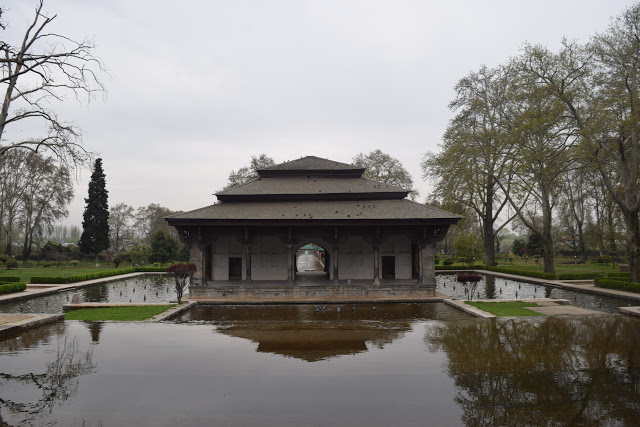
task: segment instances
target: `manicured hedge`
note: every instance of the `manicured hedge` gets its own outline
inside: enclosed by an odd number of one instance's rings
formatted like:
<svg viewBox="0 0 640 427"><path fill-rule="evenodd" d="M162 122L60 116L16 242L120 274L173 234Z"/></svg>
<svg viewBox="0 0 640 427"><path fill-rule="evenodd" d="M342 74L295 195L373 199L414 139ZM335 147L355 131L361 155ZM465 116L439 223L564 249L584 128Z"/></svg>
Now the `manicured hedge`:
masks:
<svg viewBox="0 0 640 427"><path fill-rule="evenodd" d="M599 277L603 277L602 273L591 272L589 273L564 273L558 274L558 279L563 280L573 280L590 279L594 279Z"/></svg>
<svg viewBox="0 0 640 427"><path fill-rule="evenodd" d="M478 265L468 266L459 266L445 265L441 266L437 265L435 267L436 270L471 270L482 269L486 269L486 266L482 264Z"/></svg>
<svg viewBox="0 0 640 427"><path fill-rule="evenodd" d="M627 291L631 292L640 293L640 283L612 279L606 278L597 278L595 280L596 286L604 288L615 289Z"/></svg>
<svg viewBox="0 0 640 427"><path fill-rule="evenodd" d="M126 274L137 272L165 272L167 268L161 267L137 267L135 268L129 268L114 270L90 273L65 277L53 276L37 276L31 277L31 283L36 284L66 284L89 280Z"/></svg>
<svg viewBox="0 0 640 427"><path fill-rule="evenodd" d="M519 270L500 267L487 267L487 269L491 271L517 275L536 278L553 280L557 278L556 274L539 272Z"/></svg>
<svg viewBox="0 0 640 427"><path fill-rule="evenodd" d="M0 277L0 282L6 282L4 283L15 282L20 282L20 278L19 277L7 276L5 277Z"/></svg>
<svg viewBox="0 0 640 427"><path fill-rule="evenodd" d="M629 279L629 281L631 277L631 273L629 272L616 272L612 273L608 273L607 276L609 278L615 278L618 280L625 279Z"/></svg>
<svg viewBox="0 0 640 427"><path fill-rule="evenodd" d="M25 283L0 283L0 294L3 293L17 292L26 290L27 287Z"/></svg>

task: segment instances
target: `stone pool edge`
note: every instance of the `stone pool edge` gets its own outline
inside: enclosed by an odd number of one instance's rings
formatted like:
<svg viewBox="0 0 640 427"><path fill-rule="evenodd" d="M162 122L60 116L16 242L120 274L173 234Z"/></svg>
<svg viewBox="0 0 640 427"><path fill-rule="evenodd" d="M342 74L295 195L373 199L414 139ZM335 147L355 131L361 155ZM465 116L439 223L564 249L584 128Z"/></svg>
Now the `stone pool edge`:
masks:
<svg viewBox="0 0 640 427"><path fill-rule="evenodd" d="M47 324L53 323L64 320L64 313L59 314L26 314L30 318L0 325L0 338L3 338L8 335L19 334L26 330L38 327Z"/></svg>

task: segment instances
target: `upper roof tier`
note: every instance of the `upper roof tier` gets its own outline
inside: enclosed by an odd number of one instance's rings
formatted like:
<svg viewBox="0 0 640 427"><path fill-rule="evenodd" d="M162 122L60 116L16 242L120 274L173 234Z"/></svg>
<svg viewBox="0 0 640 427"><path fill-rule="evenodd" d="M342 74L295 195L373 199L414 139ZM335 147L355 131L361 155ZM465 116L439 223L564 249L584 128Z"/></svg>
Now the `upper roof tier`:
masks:
<svg viewBox="0 0 640 427"><path fill-rule="evenodd" d="M257 201L292 200L361 200L404 199L408 194L408 190L397 186L362 178L364 168L312 156L308 156L297 160L287 162L267 168L258 170L259 177L246 183L216 193L217 198L222 202Z"/></svg>
<svg viewBox="0 0 640 427"><path fill-rule="evenodd" d="M337 200L342 199L404 199L409 192L403 188L363 178L347 178L323 177L292 176L286 178L282 177L272 178L259 178L250 182L216 193L218 200L225 202L230 201L283 200L312 199L316 200L325 199Z"/></svg>
<svg viewBox="0 0 640 427"><path fill-rule="evenodd" d="M257 170L260 178L271 177L309 176L318 176L347 177L361 177L365 170L365 168L321 158L314 156L308 156L295 160L286 162L270 167Z"/></svg>

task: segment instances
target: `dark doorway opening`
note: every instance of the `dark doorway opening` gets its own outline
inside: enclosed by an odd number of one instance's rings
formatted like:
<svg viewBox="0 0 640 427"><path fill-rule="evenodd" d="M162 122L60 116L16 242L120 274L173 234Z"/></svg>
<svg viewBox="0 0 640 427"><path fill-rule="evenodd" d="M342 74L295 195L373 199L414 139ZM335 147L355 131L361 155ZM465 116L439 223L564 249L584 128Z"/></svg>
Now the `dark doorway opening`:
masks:
<svg viewBox="0 0 640 427"><path fill-rule="evenodd" d="M242 280L242 257L229 257L229 280Z"/></svg>
<svg viewBox="0 0 640 427"><path fill-rule="evenodd" d="M382 256L382 279L395 279L395 256Z"/></svg>

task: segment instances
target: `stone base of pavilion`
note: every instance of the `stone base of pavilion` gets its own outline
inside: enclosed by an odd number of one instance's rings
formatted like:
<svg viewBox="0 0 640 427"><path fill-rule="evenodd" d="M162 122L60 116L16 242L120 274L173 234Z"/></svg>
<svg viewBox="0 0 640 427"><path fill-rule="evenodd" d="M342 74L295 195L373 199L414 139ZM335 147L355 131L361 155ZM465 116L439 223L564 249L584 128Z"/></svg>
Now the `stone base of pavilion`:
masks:
<svg viewBox="0 0 640 427"><path fill-rule="evenodd" d="M255 281L251 282L223 281L210 282L206 285L200 286L191 286L188 294L183 298L190 301L207 302L280 302L328 302L391 301L442 301L446 296L436 294L434 285L428 285L418 284L416 279L411 280L381 280L380 285L374 285L372 280L342 280L338 282L327 280L297 280L292 283L280 281Z"/></svg>

